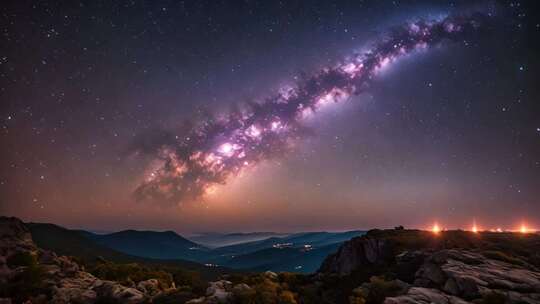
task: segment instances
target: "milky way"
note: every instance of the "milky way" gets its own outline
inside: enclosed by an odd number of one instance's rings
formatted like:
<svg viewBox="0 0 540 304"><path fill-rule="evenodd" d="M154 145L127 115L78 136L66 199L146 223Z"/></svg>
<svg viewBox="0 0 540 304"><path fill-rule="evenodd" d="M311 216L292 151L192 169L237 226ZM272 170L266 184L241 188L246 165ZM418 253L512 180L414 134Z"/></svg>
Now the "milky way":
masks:
<svg viewBox="0 0 540 304"><path fill-rule="evenodd" d="M352 56L344 62L332 67L325 68L302 80L292 87L284 88L277 94L261 102L249 104L229 114L224 118L211 117L190 125L185 131L161 143L157 153L157 166L152 167L142 183L134 190L137 200L176 204L202 198L214 185L224 184L245 169L256 165L263 161L282 156L290 150L293 143L306 136L308 132L302 122L307 116L314 115L325 104L341 102L366 90L372 80L380 70L403 56L435 46L446 40L459 41L474 33L486 19L484 15L477 14L466 16L453 16L433 21L415 21L391 30L370 47L368 51Z"/></svg>

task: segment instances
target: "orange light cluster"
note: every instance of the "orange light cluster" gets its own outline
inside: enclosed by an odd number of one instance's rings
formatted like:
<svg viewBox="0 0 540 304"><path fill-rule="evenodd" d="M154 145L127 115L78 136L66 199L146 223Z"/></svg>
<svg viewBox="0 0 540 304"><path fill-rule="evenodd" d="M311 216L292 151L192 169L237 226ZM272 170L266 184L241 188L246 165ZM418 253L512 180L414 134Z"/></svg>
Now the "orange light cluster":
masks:
<svg viewBox="0 0 540 304"><path fill-rule="evenodd" d="M520 229L512 230L505 230L500 227L494 228L490 230L482 230L476 223L476 221L473 221L473 223L469 231L476 234L482 231L488 231L501 233L507 231L512 232L517 232L525 234L530 233L531 233L538 231L529 227L524 223L523 222L519 228ZM437 222L435 222L431 227L429 230L434 234L438 234L445 229L441 228Z"/></svg>

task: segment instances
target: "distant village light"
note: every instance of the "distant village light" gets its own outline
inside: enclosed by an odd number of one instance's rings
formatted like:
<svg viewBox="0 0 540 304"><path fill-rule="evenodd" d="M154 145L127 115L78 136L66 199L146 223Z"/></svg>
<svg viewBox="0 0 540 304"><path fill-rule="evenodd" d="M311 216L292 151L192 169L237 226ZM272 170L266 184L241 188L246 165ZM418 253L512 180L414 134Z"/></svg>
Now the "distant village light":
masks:
<svg viewBox="0 0 540 304"><path fill-rule="evenodd" d="M473 224L471 230L473 233L477 233L479 232L479 228L478 227L475 219L473 219Z"/></svg>
<svg viewBox="0 0 540 304"><path fill-rule="evenodd" d="M441 233L440 232L441 230L438 224L436 223L435 223L432 228L432 232L435 234Z"/></svg>

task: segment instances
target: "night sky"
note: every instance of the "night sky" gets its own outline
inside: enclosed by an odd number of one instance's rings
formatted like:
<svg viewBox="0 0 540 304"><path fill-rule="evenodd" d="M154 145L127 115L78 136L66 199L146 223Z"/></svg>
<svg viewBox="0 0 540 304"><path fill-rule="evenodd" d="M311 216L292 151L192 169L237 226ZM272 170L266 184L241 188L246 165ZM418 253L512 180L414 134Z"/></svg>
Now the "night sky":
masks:
<svg viewBox="0 0 540 304"><path fill-rule="evenodd" d="M294 231L359 229L400 226L425 228L435 221L448 228L468 228L474 219L482 228L514 229L523 223L540 228L540 10L535 2L449 1L163 1L3 1L0 10L0 214L17 216L27 221L50 222L70 227L109 231L123 229L171 229L183 233L210 231Z"/></svg>

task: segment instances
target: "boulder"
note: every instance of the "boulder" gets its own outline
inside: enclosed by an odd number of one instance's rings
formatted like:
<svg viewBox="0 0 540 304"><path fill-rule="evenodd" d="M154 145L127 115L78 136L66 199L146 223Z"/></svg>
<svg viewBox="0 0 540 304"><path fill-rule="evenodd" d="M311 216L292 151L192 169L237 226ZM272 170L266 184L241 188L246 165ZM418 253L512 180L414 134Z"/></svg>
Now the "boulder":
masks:
<svg viewBox="0 0 540 304"><path fill-rule="evenodd" d="M425 262L415 274L416 278L414 284L423 287L427 287L440 286L446 282L446 275L442 270L439 265L431 262Z"/></svg>
<svg viewBox="0 0 540 304"><path fill-rule="evenodd" d="M232 290L234 294L240 294L252 291L253 289L248 285L244 283L240 283L240 284L235 285Z"/></svg>
<svg viewBox="0 0 540 304"><path fill-rule="evenodd" d="M95 285L92 289L96 292L99 298L103 298L117 301L128 304L140 303L144 300L145 296L142 292L134 288L126 287L116 282L110 281L100 281L98 280Z"/></svg>
<svg viewBox="0 0 540 304"><path fill-rule="evenodd" d="M210 282L206 292L206 303L228 303L231 297L232 293L232 282L224 280L219 280L221 281Z"/></svg>
<svg viewBox="0 0 540 304"><path fill-rule="evenodd" d="M162 291L162 289L158 280L156 279L151 279L143 281L142 281L138 283L136 288L140 291L150 296L153 296L157 294Z"/></svg>
<svg viewBox="0 0 540 304"><path fill-rule="evenodd" d="M274 272L270 271L266 271L264 274L265 277L272 280L276 280L278 277L278 275Z"/></svg>

